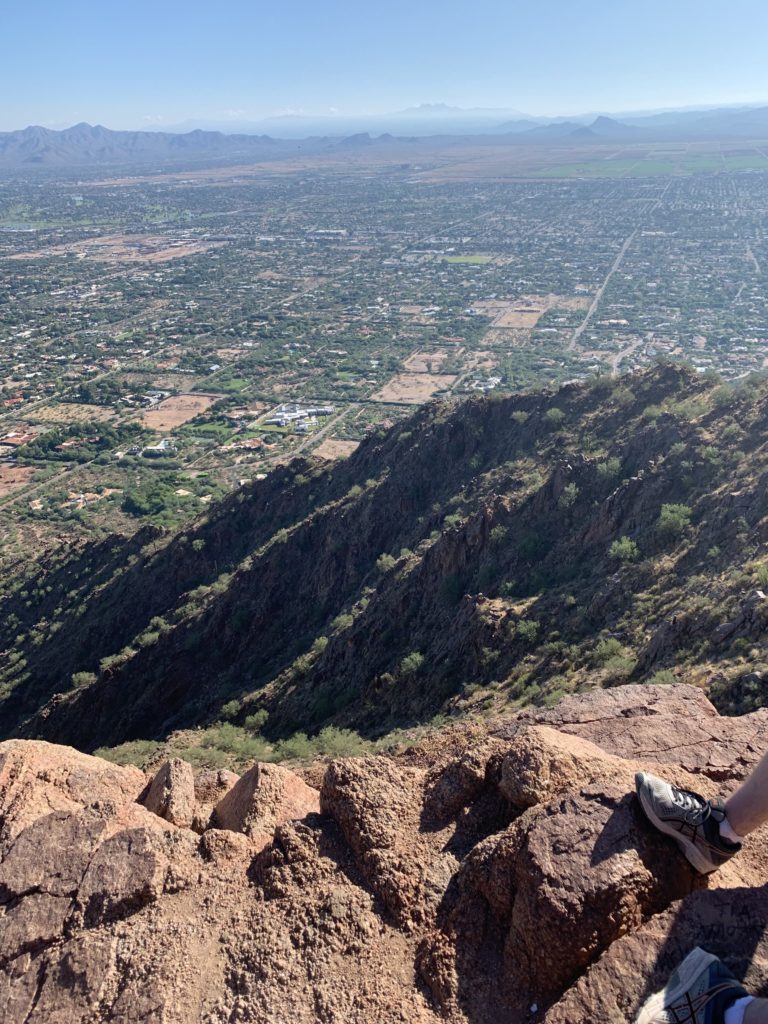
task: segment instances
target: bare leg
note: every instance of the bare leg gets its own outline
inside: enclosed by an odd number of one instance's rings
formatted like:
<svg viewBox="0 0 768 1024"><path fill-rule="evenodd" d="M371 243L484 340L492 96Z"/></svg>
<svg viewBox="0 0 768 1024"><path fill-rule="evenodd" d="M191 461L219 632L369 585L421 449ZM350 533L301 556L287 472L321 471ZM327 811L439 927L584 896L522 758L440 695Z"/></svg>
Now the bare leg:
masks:
<svg viewBox="0 0 768 1024"><path fill-rule="evenodd" d="M766 754L741 786L730 796L725 805L726 817L732 829L740 836L746 836L768 820L768 754Z"/></svg>
<svg viewBox="0 0 768 1024"><path fill-rule="evenodd" d="M755 999L746 1009L744 1017L744 1024L768 1024L768 1000L764 999Z"/></svg>

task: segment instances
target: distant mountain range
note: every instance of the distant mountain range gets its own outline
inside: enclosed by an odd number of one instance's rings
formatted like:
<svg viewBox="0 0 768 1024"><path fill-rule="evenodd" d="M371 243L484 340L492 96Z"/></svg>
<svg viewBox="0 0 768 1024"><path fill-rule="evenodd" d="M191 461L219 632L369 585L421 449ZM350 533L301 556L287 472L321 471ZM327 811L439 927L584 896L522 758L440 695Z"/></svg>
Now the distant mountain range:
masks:
<svg viewBox="0 0 768 1024"><path fill-rule="evenodd" d="M194 128L188 131L116 131L84 123L59 131L36 126L0 134L0 168L113 166L190 164L205 161L257 161L314 155L374 146L395 148L420 141L428 145L436 136L455 145L583 145L591 143L614 143L768 139L768 107L730 108L624 116L621 120L601 114L587 118L535 120L512 111L464 110L431 103L393 115L352 121L337 118L313 119L289 117L271 119L269 134L243 130L235 133Z"/></svg>

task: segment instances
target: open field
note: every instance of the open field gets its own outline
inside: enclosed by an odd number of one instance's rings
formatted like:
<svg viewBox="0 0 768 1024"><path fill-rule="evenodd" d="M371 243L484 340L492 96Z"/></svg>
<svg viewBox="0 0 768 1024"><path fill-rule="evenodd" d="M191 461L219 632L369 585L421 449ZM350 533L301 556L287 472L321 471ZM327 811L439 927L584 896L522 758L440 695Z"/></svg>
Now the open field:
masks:
<svg viewBox="0 0 768 1024"><path fill-rule="evenodd" d="M515 301L491 299L478 301L473 305L476 310L491 318L491 327L498 329L532 329L548 309L552 308L575 309L586 309L589 305L589 297L548 295L546 296L524 296Z"/></svg>
<svg viewBox="0 0 768 1024"><path fill-rule="evenodd" d="M314 449L312 454L327 460L333 460L347 457L353 453L358 446L359 442L346 440L335 438L326 438Z"/></svg>
<svg viewBox="0 0 768 1024"><path fill-rule="evenodd" d="M448 357L448 352L444 350L439 349L432 351L420 351L413 354L403 362L403 368L411 373L435 373L439 374L442 367Z"/></svg>
<svg viewBox="0 0 768 1024"><path fill-rule="evenodd" d="M142 424L149 429L160 432L169 431L189 421L207 410L216 401L213 397L202 395L183 394L165 399L154 408L143 412L141 418Z"/></svg>
<svg viewBox="0 0 768 1024"><path fill-rule="evenodd" d="M401 373L394 377L370 398L374 401L400 403L416 405L426 401L437 392L449 389L457 379L456 375L448 374L418 373Z"/></svg>
<svg viewBox="0 0 768 1024"><path fill-rule="evenodd" d="M205 252L223 245L218 242L203 242L190 239L173 239L167 236L135 235L122 234L104 236L16 253L6 257L12 260L24 260L71 256L81 259L109 263L162 263Z"/></svg>
<svg viewBox="0 0 768 1024"><path fill-rule="evenodd" d="M29 467L14 466L2 463L0 463L0 497L6 496L29 482L34 474L35 470Z"/></svg>
<svg viewBox="0 0 768 1024"><path fill-rule="evenodd" d="M95 405L63 402L59 402L33 409L26 414L26 418L32 423L66 424L93 421L105 422L114 418L115 413L110 409Z"/></svg>
<svg viewBox="0 0 768 1024"><path fill-rule="evenodd" d="M481 255L463 255L447 256L443 257L444 262L451 264L484 265L491 263L494 257L486 255Z"/></svg>

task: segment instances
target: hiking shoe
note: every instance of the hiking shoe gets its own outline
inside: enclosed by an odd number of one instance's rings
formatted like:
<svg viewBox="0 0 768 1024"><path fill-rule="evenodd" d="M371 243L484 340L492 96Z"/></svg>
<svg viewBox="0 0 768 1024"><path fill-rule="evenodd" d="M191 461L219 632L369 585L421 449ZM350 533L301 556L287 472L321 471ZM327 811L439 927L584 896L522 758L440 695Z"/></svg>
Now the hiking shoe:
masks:
<svg viewBox="0 0 768 1024"><path fill-rule="evenodd" d="M688 860L698 872L704 874L714 871L741 849L741 844L729 842L720 835L719 824L726 817L722 802L712 802L695 793L677 788L650 773L638 772L635 777L637 794L645 815L657 829L675 839Z"/></svg>
<svg viewBox="0 0 768 1024"><path fill-rule="evenodd" d="M681 962L666 984L663 990L650 997L644 1004L634 1024L724 1024L725 1011L737 1000L749 994L717 957L697 947Z"/></svg>

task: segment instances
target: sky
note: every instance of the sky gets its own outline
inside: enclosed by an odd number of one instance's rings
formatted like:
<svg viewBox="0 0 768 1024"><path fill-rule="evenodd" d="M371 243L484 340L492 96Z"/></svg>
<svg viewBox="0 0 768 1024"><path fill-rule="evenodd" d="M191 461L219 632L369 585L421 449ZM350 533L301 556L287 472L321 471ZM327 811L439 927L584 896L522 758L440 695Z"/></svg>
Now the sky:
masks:
<svg viewBox="0 0 768 1024"><path fill-rule="evenodd" d="M526 0L378 0L293 0L292 4L271 0L128 0L119 4L106 0L1 0L0 19L3 43L0 64L0 131L36 124L59 128L82 120L121 129L161 128L189 121L248 121L288 113L319 115L391 112L427 102L512 109L538 116L768 101L768 62L765 58L768 12L766 0L642 0Z"/></svg>

